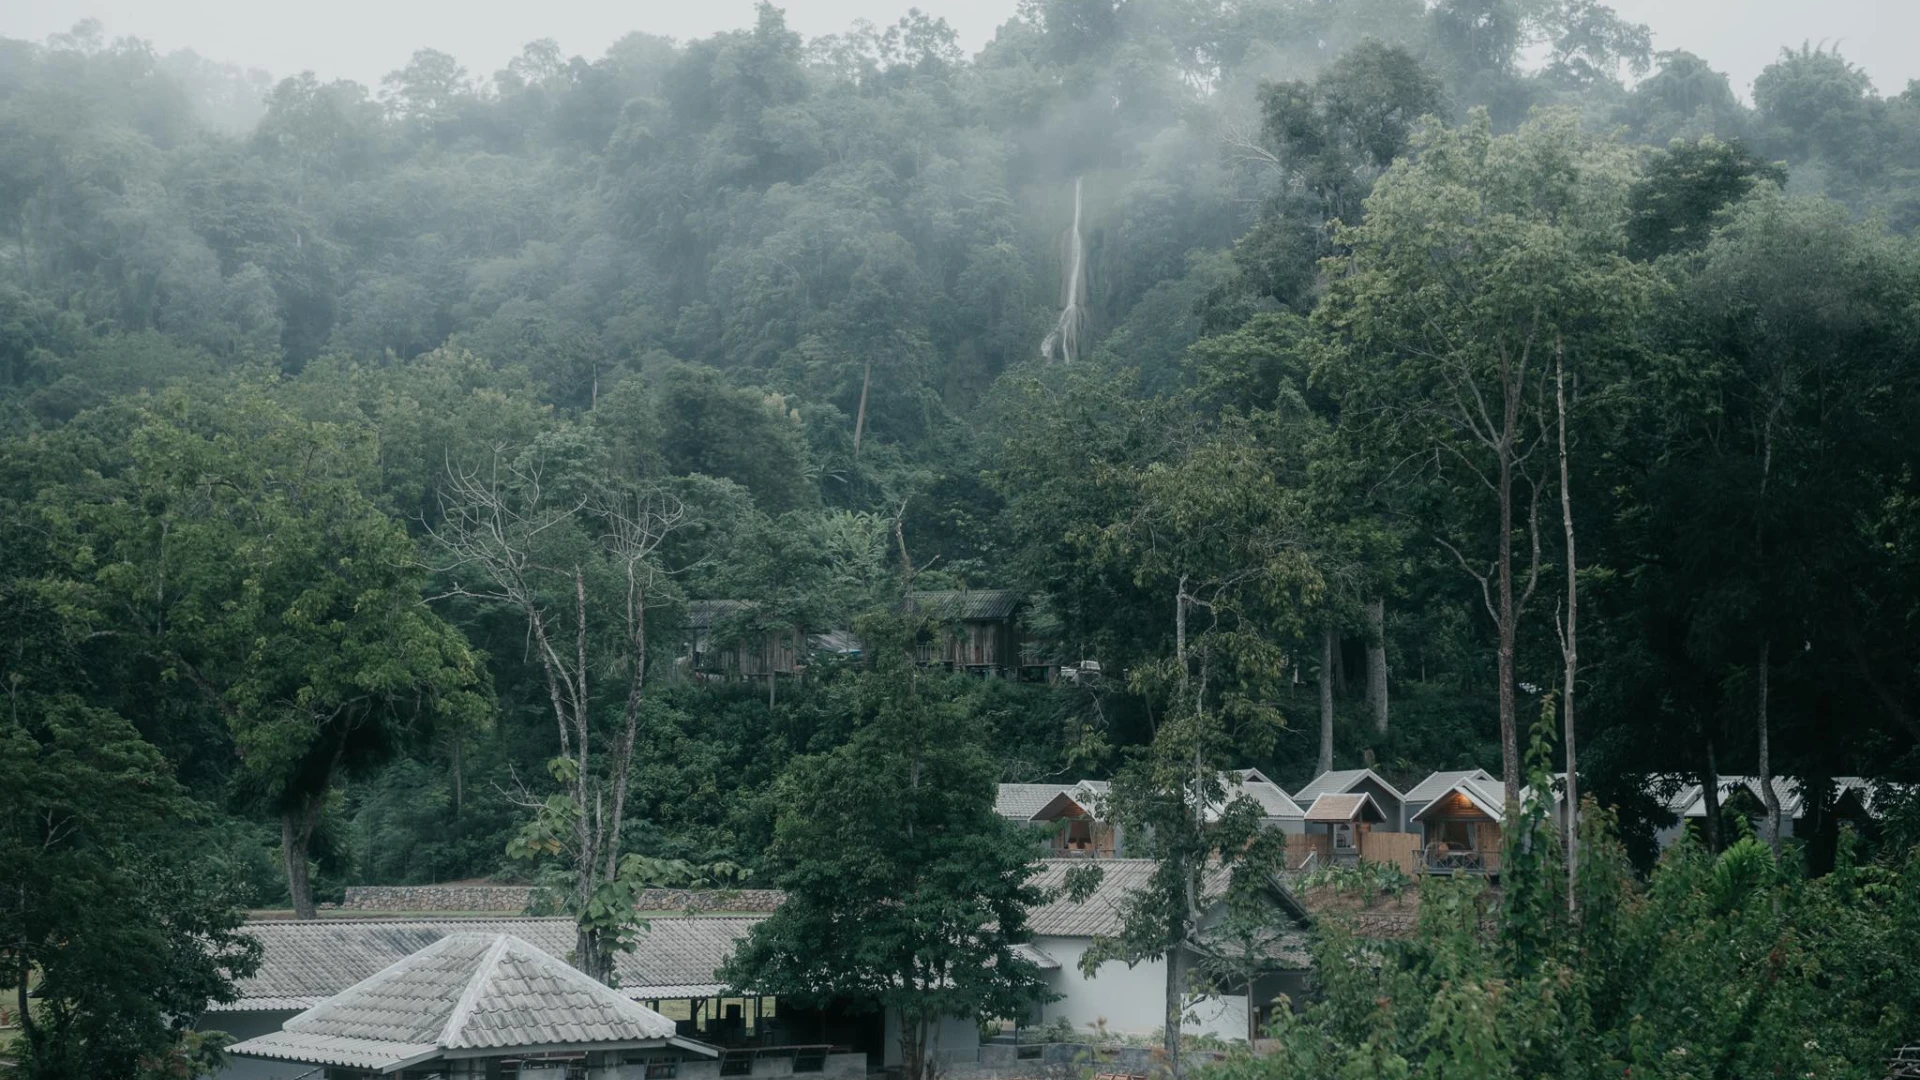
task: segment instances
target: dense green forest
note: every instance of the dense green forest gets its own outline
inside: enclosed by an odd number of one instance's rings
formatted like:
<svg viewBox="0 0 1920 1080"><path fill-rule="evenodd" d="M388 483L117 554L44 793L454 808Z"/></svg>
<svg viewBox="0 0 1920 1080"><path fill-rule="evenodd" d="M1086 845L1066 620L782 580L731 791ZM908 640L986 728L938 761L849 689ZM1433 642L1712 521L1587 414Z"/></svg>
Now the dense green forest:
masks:
<svg viewBox="0 0 1920 1080"><path fill-rule="evenodd" d="M636 31L593 59L539 41L492 75L425 48L375 88L295 74L274 83L83 26L46 43L0 42L0 777L41 776L48 800L85 795L113 839L200 869L179 882L129 864L48 906L172 888L217 937L218 903L306 908L348 884L542 876L633 855L659 881L711 867L763 870L788 766L849 746L868 696L860 659L822 656L779 686L686 678L689 600L751 600L728 634L851 628L914 589L1016 589L1036 656L1055 664L1098 661L1101 678L1054 683L926 676L946 718L989 746L1002 782L1112 775L1185 711L1221 719L1208 754L1296 786L1327 765L1374 764L1395 780L1476 765L1523 784L1522 732L1546 702L1572 734L1581 788L1617 810L1627 849L1644 869L1662 811L1648 778L1749 772L1802 778L1920 779L1920 84L1885 94L1835 50L1789 42L1742 102L1722 75L1591 0L1029 0L974 57L931 15L804 42L766 5L752 27L679 44ZM36 847L26 799L0 861ZM1890 794L1889 841L1912 841L1913 820Z"/></svg>

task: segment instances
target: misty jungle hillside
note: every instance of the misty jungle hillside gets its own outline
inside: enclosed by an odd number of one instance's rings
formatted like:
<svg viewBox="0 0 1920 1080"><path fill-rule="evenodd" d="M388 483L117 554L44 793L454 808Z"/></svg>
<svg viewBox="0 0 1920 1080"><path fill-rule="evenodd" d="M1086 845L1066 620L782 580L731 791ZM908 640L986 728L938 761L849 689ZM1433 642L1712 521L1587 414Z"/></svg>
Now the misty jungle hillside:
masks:
<svg viewBox="0 0 1920 1080"><path fill-rule="evenodd" d="M637 30L594 58L536 40L501 72L473 72L429 47L376 86L233 68L82 27L43 44L0 40L0 681L20 746L107 745L180 784L182 803L143 810L257 907L336 896L342 884L551 877L578 821L546 813L591 780L628 799L592 851L761 869L790 777L897 704L867 677L913 592L1012 590L1032 668L1072 679L915 675L949 729L981 741L1001 782L1110 777L1188 716L1211 717L1207 756L1297 786L1328 766L1373 765L1397 781L1476 765L1519 784L1526 730L1542 715L1644 860L1661 811L1646 778L1734 773L1920 781L1920 303L1920 87L1876 88L1836 50L1789 41L1743 103L1722 75L1589 0L1028 0L976 56L932 13L804 41L766 4L752 27L678 43ZM708 631L728 644L844 632L796 678L700 679L687 661L695 601L746 601ZM631 759L601 751L631 721Z"/></svg>

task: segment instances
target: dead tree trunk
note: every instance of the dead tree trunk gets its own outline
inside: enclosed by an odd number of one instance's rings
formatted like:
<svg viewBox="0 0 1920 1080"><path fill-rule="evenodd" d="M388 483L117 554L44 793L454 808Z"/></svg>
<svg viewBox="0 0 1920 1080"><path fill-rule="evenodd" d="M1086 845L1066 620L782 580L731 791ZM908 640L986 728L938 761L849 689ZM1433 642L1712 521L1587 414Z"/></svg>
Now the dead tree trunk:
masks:
<svg viewBox="0 0 1920 1080"><path fill-rule="evenodd" d="M1560 636L1564 662L1562 700L1566 769L1564 822L1568 880L1568 906L1570 912L1577 911L1578 843L1577 821L1579 810L1576 750L1575 699L1577 664L1577 566L1574 519L1572 510L1567 430L1568 426L1563 347L1557 338L1555 362L1555 390L1557 415L1561 508L1564 533L1566 572L1566 607Z"/></svg>
<svg viewBox="0 0 1920 1080"><path fill-rule="evenodd" d="M1388 698L1388 670L1386 650L1384 618L1384 599L1377 597L1366 605L1368 629L1367 662L1367 695L1376 734L1384 736L1389 731Z"/></svg>

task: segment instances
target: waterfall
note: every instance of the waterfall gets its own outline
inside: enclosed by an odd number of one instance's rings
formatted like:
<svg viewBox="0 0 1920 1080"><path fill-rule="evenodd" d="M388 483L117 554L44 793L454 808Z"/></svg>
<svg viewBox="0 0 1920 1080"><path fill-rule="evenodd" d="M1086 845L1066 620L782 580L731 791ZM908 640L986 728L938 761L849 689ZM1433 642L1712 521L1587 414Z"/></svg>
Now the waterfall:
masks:
<svg viewBox="0 0 1920 1080"><path fill-rule="evenodd" d="M1064 272L1061 295L1062 310L1054 327L1041 344L1040 355L1043 360L1050 361L1057 355L1065 362L1072 362L1078 350L1078 337L1086 321L1087 291L1085 276L1085 253L1081 227L1082 205L1082 179L1077 177L1074 184L1072 227L1063 237Z"/></svg>

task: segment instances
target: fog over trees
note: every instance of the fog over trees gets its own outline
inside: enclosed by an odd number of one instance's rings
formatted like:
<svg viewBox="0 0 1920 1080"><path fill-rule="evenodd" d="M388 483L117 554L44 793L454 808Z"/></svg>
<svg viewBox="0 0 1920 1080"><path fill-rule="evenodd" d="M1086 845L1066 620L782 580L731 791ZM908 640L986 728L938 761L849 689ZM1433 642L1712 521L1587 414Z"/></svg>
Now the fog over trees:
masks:
<svg viewBox="0 0 1920 1080"><path fill-rule="evenodd" d="M1154 834L1169 897L1241 833L1196 815L1219 768L1258 768L1291 791L1324 769L1370 766L1395 780L1484 766L1518 796L1574 760L1586 814L1568 846L1537 820L1485 939L1480 895L1449 890L1397 967L1334 931L1316 945L1326 993L1252 1078L1414 1075L1866 1076L1896 1041L1920 1042L1920 804L1920 583L1920 85L1876 87L1833 46L1788 41L1742 103L1723 75L1592 0L1030 0L973 56L934 11L805 41L766 3L751 27L679 43L636 29L596 58L541 40L491 74L426 46L376 86L229 68L83 25L42 43L0 39L0 937L23 1076L190 1075L205 1049L180 1034L201 1005L250 961L237 909L316 910L348 885L496 878L550 885L596 975L632 940L631 891L654 884L782 882L804 900L741 961L789 984L845 977L803 947L837 908L974 883L974 949L889 976L948 1002L895 1003L925 1028L946 1008L1004 1010L1032 989L1011 972L1023 848L990 813L994 783L1113 778L1117 813ZM913 593L996 589L1018 594L1023 678L980 678L914 664L945 631ZM1797 779L1816 823L1783 843L1779 805L1709 817L1655 870L1664 791L1734 773ZM868 881L833 847L928 770L923 860L972 870L937 875L898 853ZM701 648L792 648L788 675L707 678ZM1829 813L1836 776L1880 781L1879 822L1855 836ZM1142 910L1113 957L1155 956L1190 913ZM1693 985L1794 988L1704 1017L1675 1005ZM1436 1036L1441 1011L1488 1017L1484 1043ZM105 988L99 972L132 955L141 979ZM986 957L1009 970L963 986Z"/></svg>

